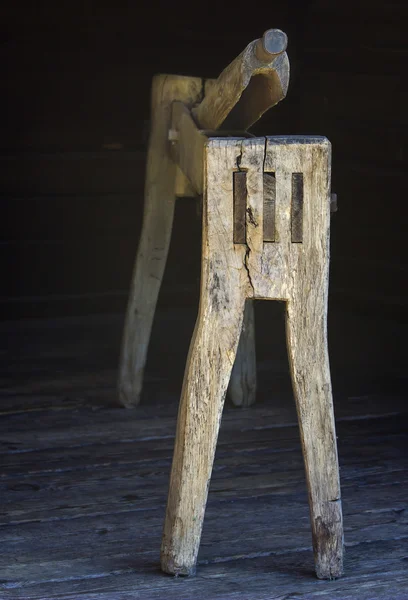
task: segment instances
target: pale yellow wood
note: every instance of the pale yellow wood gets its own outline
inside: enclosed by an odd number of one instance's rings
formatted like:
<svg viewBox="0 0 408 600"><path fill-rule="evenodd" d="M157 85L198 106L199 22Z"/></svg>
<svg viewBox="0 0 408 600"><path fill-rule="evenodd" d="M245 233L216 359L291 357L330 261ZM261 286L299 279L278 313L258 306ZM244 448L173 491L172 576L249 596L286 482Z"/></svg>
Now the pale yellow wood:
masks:
<svg viewBox="0 0 408 600"><path fill-rule="evenodd" d="M199 314L188 357L180 404L168 502L162 544L161 563L163 571L175 574L192 574L195 568L221 415L228 383L235 358L243 317L245 299L248 293L248 284L244 263L245 247L234 248L233 240L227 233L232 231L233 217L233 207L232 170L236 164L238 142L225 143L214 139L210 144L211 150L207 153L206 170L205 208L203 221L202 270Z"/></svg>
<svg viewBox="0 0 408 600"><path fill-rule="evenodd" d="M146 173L144 223L132 281L123 338L119 371L119 397L122 404L129 407L138 404L142 386L143 374L153 317L168 251L174 211L174 200L176 196L189 196L202 191L202 152L205 136L197 130L186 108L195 105L194 113L197 124L203 129L216 130L229 114L232 129L245 129L260 117L264 111L278 102L286 95L289 79L289 62L285 51L287 40L285 34L278 30L268 30L261 40L255 40L224 70L216 81L185 77L161 75L154 79L152 91L152 125ZM240 343L239 364L245 365L241 358L245 355L254 356L254 341L253 320L249 319L245 327L246 334ZM249 381L252 372L254 378L248 390L256 387L255 370L248 368L236 378L239 369L237 364L233 381ZM236 405L242 404L242 393L235 393L238 385L232 385L231 396ZM175 129L171 126L171 104L176 101L184 103L175 107ZM182 145L177 143L179 128L188 141ZM169 149L175 159L171 161Z"/></svg>
<svg viewBox="0 0 408 600"><path fill-rule="evenodd" d="M272 58L270 62L261 61L256 51L260 40L254 40L245 49L220 75L216 81L207 85L205 89L205 96L202 102L192 111L197 122L202 129L218 129L226 120L229 114L231 118L228 127L232 129L246 129L259 119L265 111L276 104L286 96L289 82L289 63L287 55L283 52Z"/></svg>
<svg viewBox="0 0 408 600"><path fill-rule="evenodd" d="M286 96L290 73L289 62L286 52L281 51L275 56L269 55L267 35L277 36L281 40L287 36L278 30L271 30L265 33L262 40L254 40L246 48L220 75L217 80L206 81L204 100L192 111L199 128L216 130L223 124L232 129L246 129L259 119L265 111L279 102ZM240 340L236 364L233 371L229 389L229 397L236 406L247 406L253 403L256 393L255 337L254 320L247 310L244 317L244 333ZM280 50L286 49L286 40Z"/></svg>
<svg viewBox="0 0 408 600"><path fill-rule="evenodd" d="M256 137L247 132L229 132L225 131L219 132L215 130L203 130L199 128L193 119L191 113L183 102L173 102L172 107L172 112L171 127L169 131L169 151L173 161L177 164L176 187L176 196L200 196L203 192L203 165L204 147L208 141L208 137L240 137L251 138Z"/></svg>
<svg viewBox="0 0 408 600"><path fill-rule="evenodd" d="M343 538L339 475L327 339L327 317L329 258L331 145L326 138L268 138L265 153L261 143L244 141L240 168L248 168L248 204L258 224L256 228L249 218L247 225L248 254L247 265L255 297L286 300L287 305L287 341L292 381L297 407L309 494L313 542L317 576L323 578L337 577L342 574ZM276 177L277 237L280 243L261 243L259 211L262 200L262 183L258 175L251 175L251 169L262 160L266 172L274 172ZM292 243L291 236L292 173L303 173L304 206L303 215L303 243Z"/></svg>
<svg viewBox="0 0 408 600"><path fill-rule="evenodd" d="M197 194L203 194L203 165L204 147L208 140L208 132L200 131L192 119L191 115L182 102L173 102L172 114L171 135L172 140L170 148L171 156L183 172ZM249 304L244 316L244 324L239 343L236 361L232 373L228 393L229 397L235 406L249 406L255 402L256 392L256 367L255 332L253 306Z"/></svg>
<svg viewBox="0 0 408 600"><path fill-rule="evenodd" d="M143 374L154 313L167 257L173 222L177 169L168 152L168 133L171 121L171 103L178 99L190 107L202 97L202 79L177 76L159 75L154 78L152 88L152 122L146 170L144 220L131 286L123 337L119 373L119 399L124 406L131 407L139 403L143 380Z"/></svg>
<svg viewBox="0 0 408 600"><path fill-rule="evenodd" d="M327 315L330 208L330 143L324 138L258 138L250 140L209 140L206 150L202 283L199 315L186 370L181 401L162 549L162 567L166 572L188 574L194 572L200 539L207 495L226 386L237 349L237 344L246 298L284 300L287 306L287 336L291 373L299 420L309 497L313 542L317 576L323 578L334 578L342 574L343 535L339 475L327 341ZM245 170L247 191L246 243L233 244L233 170ZM276 242L263 242L263 197L264 171L276 175ZM303 176L303 222L301 243L292 242L292 215L294 203L294 173Z"/></svg>
<svg viewBox="0 0 408 600"><path fill-rule="evenodd" d="M318 577L332 579L341 575L343 568L343 536L341 498L332 396L328 353L327 349L326 316L327 296L325 288L324 275L317 273L316 288L322 282L321 294L310 292L310 285L305 282L300 283L287 305L286 329L288 350L293 386L296 401L309 496L310 514L316 571ZM305 315L309 316L305 327Z"/></svg>
<svg viewBox="0 0 408 600"><path fill-rule="evenodd" d="M133 407L139 403L143 382L143 376L154 313L166 262L172 228L175 196L193 197L202 192L203 145L208 138L196 128L186 107L201 99L203 83L201 79L195 78L161 75L154 79L152 89L152 128L149 145L145 187L145 200L144 221L131 287L123 335L119 374L119 400L125 407ZM250 368L254 358L244 361L243 356L255 357L253 320L249 320L245 327L246 335L242 338L239 364L245 370L241 375L236 366L234 373L234 384L230 392L231 400L237 405L251 404L255 393L256 385L255 369ZM196 184L192 184L180 167L180 159L191 178ZM245 389L239 390L238 381L246 382ZM168 139L173 132L175 140ZM242 398L247 395L247 401L243 403ZM188 143L193 140L193 147Z"/></svg>

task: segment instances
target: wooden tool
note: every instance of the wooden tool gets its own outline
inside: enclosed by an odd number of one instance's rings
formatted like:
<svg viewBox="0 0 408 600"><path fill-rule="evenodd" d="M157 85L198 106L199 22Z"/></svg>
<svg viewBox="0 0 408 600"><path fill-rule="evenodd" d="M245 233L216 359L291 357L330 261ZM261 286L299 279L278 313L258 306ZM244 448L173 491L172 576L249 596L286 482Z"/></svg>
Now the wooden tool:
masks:
<svg viewBox="0 0 408 600"><path fill-rule="evenodd" d="M279 30L268 30L261 40L252 41L241 54L227 67L216 81L168 75L158 75L153 80L151 113L152 123L147 162L144 217L143 227L133 275L123 336L119 375L119 399L124 406L131 407L139 404L143 381L143 375L154 314L168 253L173 221L175 200L177 196L196 196L202 193L203 172L201 159L206 136L196 131L196 121L203 130L215 130L229 117L237 130L244 129L253 123L269 108L285 97L289 81L289 63L285 50L287 42L286 35ZM235 405L250 405L255 401L256 385L253 303L247 303L244 330L230 384L230 396ZM193 109L195 121L190 118L192 136L196 133L195 139L187 142L196 146L178 144L178 148L186 148L184 160L191 160L196 167L195 176L190 172L190 181L171 158L169 139L174 142L175 129L171 124L172 103L179 100L186 110ZM269 55L272 62L264 62Z"/></svg>
<svg viewBox="0 0 408 600"><path fill-rule="evenodd" d="M289 79L285 33L269 29L260 40L253 41L215 80L204 85L200 79L160 76L153 81L152 127L147 170L145 216L125 326L119 383L122 402L128 406L138 403L150 329L170 239L175 195L203 194L203 232L201 285L199 313L188 356L180 404L162 547L161 569L171 574L194 574L219 427L228 381L233 401L237 404L252 403L256 385L252 299L277 299L286 302L287 345L294 393L296 400L309 494L313 544L318 578L337 578L342 572L343 534L338 464L327 344L327 308L329 257L331 145L325 137L258 137L226 130L249 127L266 109L285 97ZM222 135L213 131L222 126Z"/></svg>

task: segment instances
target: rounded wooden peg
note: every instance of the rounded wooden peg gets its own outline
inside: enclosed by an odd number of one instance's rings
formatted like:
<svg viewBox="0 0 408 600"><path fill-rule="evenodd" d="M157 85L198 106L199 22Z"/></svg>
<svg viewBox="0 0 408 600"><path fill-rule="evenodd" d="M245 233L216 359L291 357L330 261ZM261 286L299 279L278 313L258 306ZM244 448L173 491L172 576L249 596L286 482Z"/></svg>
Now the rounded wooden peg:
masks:
<svg viewBox="0 0 408 600"><path fill-rule="evenodd" d="M258 59L259 60L266 63L270 63L277 56L286 50L288 41L287 36L284 32L279 29L268 29L258 41L255 48L255 52Z"/></svg>

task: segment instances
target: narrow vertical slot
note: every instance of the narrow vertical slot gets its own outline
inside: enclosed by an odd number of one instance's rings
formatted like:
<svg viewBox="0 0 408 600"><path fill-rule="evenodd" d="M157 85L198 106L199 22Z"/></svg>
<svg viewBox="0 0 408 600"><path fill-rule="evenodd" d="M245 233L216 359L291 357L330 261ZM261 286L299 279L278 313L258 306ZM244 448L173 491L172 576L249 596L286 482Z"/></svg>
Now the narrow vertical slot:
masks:
<svg viewBox="0 0 408 600"><path fill-rule="evenodd" d="M246 212L247 196L246 175L245 171L233 172L233 189L234 207L233 218L234 222L233 233L233 241L237 244L246 244Z"/></svg>
<svg viewBox="0 0 408 600"><path fill-rule="evenodd" d="M275 173L269 172L265 172L263 175L263 238L264 242L276 242L276 235L275 231L276 227L276 221L275 217L276 207L276 182Z"/></svg>
<svg viewBox="0 0 408 600"><path fill-rule="evenodd" d="M292 243L303 243L303 208L304 196L303 173L292 173L292 187L291 210L291 239Z"/></svg>

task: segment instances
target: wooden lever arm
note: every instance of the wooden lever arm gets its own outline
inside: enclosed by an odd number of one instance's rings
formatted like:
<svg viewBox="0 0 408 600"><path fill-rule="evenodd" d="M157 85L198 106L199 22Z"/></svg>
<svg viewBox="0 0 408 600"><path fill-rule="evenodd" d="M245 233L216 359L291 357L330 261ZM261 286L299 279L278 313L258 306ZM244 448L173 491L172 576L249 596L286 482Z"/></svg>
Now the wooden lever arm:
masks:
<svg viewBox="0 0 408 600"><path fill-rule="evenodd" d="M264 33L263 37L250 43L245 49L220 75L217 80L208 82L203 100L192 112L199 128L217 130L222 124L224 129L239 130L245 130L260 118L265 111L276 104L286 96L289 82L289 61L286 53L287 37L285 33L277 29L270 29Z"/></svg>

